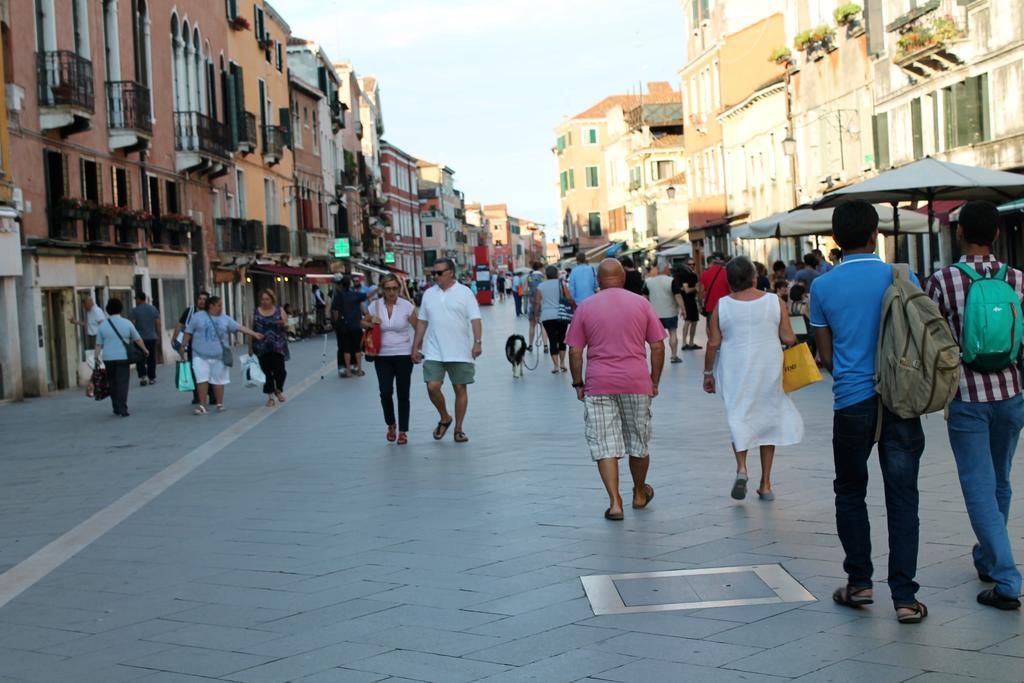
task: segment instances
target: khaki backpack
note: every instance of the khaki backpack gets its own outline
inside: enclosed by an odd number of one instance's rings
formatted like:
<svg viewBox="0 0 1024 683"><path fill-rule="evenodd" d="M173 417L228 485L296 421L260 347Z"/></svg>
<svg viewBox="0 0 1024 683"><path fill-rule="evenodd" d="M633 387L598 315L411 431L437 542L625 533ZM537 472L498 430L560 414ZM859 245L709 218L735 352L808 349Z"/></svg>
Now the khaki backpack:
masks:
<svg viewBox="0 0 1024 683"><path fill-rule="evenodd" d="M960 350L936 304L912 282L907 264L896 264L892 267L893 279L883 298L876 361L875 384L883 405L899 417L906 419L944 410L957 393L960 376Z"/></svg>

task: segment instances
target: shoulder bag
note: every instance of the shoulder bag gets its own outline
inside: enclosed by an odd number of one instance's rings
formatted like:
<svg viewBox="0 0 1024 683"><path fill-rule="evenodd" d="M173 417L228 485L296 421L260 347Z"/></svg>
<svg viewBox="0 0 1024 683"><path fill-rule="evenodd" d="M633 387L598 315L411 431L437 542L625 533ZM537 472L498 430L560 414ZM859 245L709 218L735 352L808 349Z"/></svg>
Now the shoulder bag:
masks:
<svg viewBox="0 0 1024 683"><path fill-rule="evenodd" d="M567 287L564 283L560 283L560 295L558 307L558 317L560 320L571 321L574 311L574 306L570 302Z"/></svg>
<svg viewBox="0 0 1024 683"><path fill-rule="evenodd" d="M372 327L364 330L361 342L361 348L365 358L369 362L373 362L380 352L381 344L381 327L379 323L374 323ZM383 313L380 306L384 305L382 298L377 301L377 307L378 313ZM376 317L381 318L382 314Z"/></svg>
<svg viewBox="0 0 1024 683"><path fill-rule="evenodd" d="M706 317L711 317L711 311L707 310L707 299L714 287L718 279L724 271L724 267L719 266L719 270L712 279L711 283L708 289L705 293L704 302L702 305L702 314Z"/></svg>
<svg viewBox="0 0 1024 683"><path fill-rule="evenodd" d="M233 352L229 344L221 336L220 331L212 317L207 312L206 315L222 347L222 362L224 366L229 368L233 366L234 358Z"/></svg>
<svg viewBox="0 0 1024 683"><path fill-rule="evenodd" d="M124 346L128 363L135 364L142 362L146 357L142 350L138 348L135 344L130 344L123 339L116 327L109 317L106 321L113 330L118 338Z"/></svg>

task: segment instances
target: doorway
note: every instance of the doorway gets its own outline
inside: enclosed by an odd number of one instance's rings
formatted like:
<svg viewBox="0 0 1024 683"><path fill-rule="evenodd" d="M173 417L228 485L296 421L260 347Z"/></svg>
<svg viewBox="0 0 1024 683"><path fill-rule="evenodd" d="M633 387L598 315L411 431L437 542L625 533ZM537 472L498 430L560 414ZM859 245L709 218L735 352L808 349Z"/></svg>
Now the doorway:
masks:
<svg viewBox="0 0 1024 683"><path fill-rule="evenodd" d="M68 354L66 322L72 313L70 303L72 299L70 290L55 289L45 290L42 298L43 316L45 323L45 338L47 381L49 392L69 388L71 375L68 365Z"/></svg>

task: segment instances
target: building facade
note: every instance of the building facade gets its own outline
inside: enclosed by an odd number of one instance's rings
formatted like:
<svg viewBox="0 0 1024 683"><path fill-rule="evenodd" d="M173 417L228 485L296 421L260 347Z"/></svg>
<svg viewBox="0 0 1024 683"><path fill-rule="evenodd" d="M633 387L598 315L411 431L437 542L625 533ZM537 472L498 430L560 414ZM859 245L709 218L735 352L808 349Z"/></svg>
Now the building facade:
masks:
<svg viewBox="0 0 1024 683"><path fill-rule="evenodd" d="M385 227L385 264L418 280L424 276L424 247L421 233L417 159L384 140L382 147L383 194L386 200L383 216Z"/></svg>

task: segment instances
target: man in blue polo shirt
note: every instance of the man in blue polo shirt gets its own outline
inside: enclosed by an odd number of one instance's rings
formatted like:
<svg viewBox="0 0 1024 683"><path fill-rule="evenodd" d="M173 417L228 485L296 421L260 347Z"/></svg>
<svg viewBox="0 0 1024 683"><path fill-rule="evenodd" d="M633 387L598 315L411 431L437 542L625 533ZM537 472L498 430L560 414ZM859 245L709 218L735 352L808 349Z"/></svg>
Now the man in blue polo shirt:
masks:
<svg viewBox="0 0 1024 683"><path fill-rule="evenodd" d="M834 410L833 440L837 530L846 555L844 566L849 581L833 593L833 599L844 606L857 607L873 603L870 528L865 500L868 480L867 461L872 450L879 416L882 422L879 443L879 460L884 483L889 543L888 584L900 623L919 623L927 614L926 607L915 599L919 586L915 581L919 540L918 493L917 484L920 458L925 444L920 418L902 419L881 406L875 388L875 366L882 300L892 280L892 268L876 256L878 216L872 204L858 200L837 207L832 217L833 237L843 251L843 261L829 272L817 277L811 285L810 316L822 364L833 374Z"/></svg>

